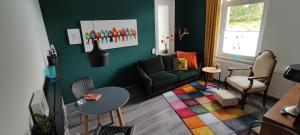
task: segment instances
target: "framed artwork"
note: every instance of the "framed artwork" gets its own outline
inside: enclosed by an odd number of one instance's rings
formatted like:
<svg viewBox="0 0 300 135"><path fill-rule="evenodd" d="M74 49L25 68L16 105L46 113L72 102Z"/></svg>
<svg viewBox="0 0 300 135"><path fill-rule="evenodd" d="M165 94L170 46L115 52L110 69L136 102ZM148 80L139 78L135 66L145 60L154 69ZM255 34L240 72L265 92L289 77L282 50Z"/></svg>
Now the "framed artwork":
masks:
<svg viewBox="0 0 300 135"><path fill-rule="evenodd" d="M93 46L95 42L97 42L100 49L110 49L124 47L135 46L139 45L138 44L137 19L132 19L130 20L96 20L84 21L80 21L82 34L83 41L85 52L89 52L93 50Z"/></svg>
<svg viewBox="0 0 300 135"><path fill-rule="evenodd" d="M69 40L69 44L71 45L82 44L81 38L80 31L79 29L67 29L67 32Z"/></svg>

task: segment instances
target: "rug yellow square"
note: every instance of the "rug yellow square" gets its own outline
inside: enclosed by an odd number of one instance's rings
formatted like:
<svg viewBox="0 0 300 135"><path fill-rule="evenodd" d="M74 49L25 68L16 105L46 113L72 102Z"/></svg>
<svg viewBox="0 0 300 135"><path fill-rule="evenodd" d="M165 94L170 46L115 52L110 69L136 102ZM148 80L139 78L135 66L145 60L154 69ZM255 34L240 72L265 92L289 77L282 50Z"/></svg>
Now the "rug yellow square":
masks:
<svg viewBox="0 0 300 135"><path fill-rule="evenodd" d="M228 111L223 110L219 110L211 113L220 120L222 121L235 118L238 117L236 115L226 112Z"/></svg>
<svg viewBox="0 0 300 135"><path fill-rule="evenodd" d="M186 93L190 93L198 91L193 87L191 85L190 87L186 87L182 88Z"/></svg>
<svg viewBox="0 0 300 135"><path fill-rule="evenodd" d="M206 126L204 126L199 128L193 129L191 129L193 134L196 135L214 135L214 133Z"/></svg>
<svg viewBox="0 0 300 135"><path fill-rule="evenodd" d="M221 108L217 103L213 102L209 103L206 103L201 105L211 112L213 112L221 109Z"/></svg>
<svg viewBox="0 0 300 135"><path fill-rule="evenodd" d="M204 96L202 97L195 98L195 99L198 103L203 104L213 102L205 96Z"/></svg>
<svg viewBox="0 0 300 135"><path fill-rule="evenodd" d="M205 81L201 80L197 82L203 86L205 85Z"/></svg>
<svg viewBox="0 0 300 135"><path fill-rule="evenodd" d="M186 85L182 85L180 88L192 87L192 85L188 84L184 84Z"/></svg>
<svg viewBox="0 0 300 135"><path fill-rule="evenodd" d="M233 108L228 108L224 109L225 111L229 113L238 116L236 117L240 117L243 116L247 114L246 112L237 107L231 107Z"/></svg>

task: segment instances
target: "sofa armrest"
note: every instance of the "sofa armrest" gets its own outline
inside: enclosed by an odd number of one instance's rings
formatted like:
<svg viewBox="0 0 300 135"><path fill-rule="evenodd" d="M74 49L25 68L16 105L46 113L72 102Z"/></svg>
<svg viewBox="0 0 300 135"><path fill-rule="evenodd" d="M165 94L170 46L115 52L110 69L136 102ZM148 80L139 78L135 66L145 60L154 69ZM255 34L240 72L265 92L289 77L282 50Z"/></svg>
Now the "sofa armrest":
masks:
<svg viewBox="0 0 300 135"><path fill-rule="evenodd" d="M144 72L142 68L137 65L136 67L137 69L138 74L140 78L142 84L144 88L148 91L150 88L151 90L152 85L152 81L150 77Z"/></svg>

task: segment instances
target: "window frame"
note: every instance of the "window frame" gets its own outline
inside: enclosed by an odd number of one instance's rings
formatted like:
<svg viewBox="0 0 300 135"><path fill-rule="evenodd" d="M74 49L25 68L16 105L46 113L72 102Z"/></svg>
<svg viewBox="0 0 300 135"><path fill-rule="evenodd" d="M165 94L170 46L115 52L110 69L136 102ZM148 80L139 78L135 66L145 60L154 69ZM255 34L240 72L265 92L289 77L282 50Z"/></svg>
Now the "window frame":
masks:
<svg viewBox="0 0 300 135"><path fill-rule="evenodd" d="M165 50L161 50L159 49L161 42L159 37L158 22L158 5L166 5L171 4L169 5L170 7L168 8L172 8L168 11L172 11L168 13L170 14L169 18L169 25L170 35L172 34L174 37L175 39L175 3L176 5L175 0L154 0L155 10L155 54L158 55L164 54L163 51ZM169 42L169 53L171 53L175 52L175 40Z"/></svg>
<svg viewBox="0 0 300 135"><path fill-rule="evenodd" d="M237 62L237 61L244 62L249 62L254 60L255 56L251 57L252 56L235 55L235 54L224 53L223 50L223 46L225 31L227 20L229 18L228 15L228 7L233 6L235 6L247 4L264 3L264 5L261 22L258 39L256 51L256 54L258 54L261 50L262 41L263 37L264 30L266 22L269 0L233 0L229 1L225 0L222 0L221 9L220 23L219 26L217 50L216 57L219 58L227 60L231 60ZM238 59L236 59L232 57L237 56L240 58Z"/></svg>

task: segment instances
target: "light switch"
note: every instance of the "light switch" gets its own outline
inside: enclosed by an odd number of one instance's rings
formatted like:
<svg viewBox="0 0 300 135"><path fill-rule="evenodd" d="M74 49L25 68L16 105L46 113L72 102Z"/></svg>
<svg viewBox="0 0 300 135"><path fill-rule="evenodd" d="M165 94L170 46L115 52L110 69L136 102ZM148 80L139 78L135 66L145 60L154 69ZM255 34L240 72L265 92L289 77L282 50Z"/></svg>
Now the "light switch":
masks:
<svg viewBox="0 0 300 135"><path fill-rule="evenodd" d="M152 48L152 53L153 55L156 54L156 49L154 48Z"/></svg>

